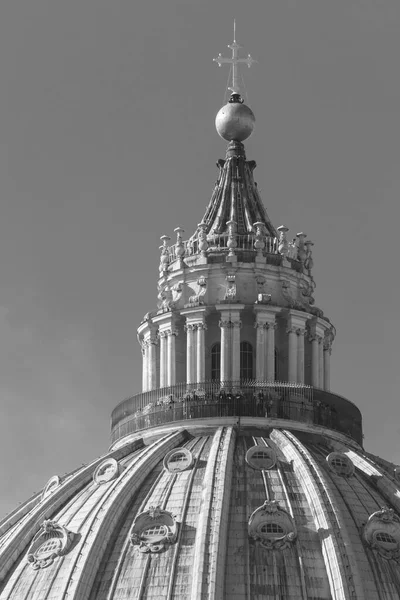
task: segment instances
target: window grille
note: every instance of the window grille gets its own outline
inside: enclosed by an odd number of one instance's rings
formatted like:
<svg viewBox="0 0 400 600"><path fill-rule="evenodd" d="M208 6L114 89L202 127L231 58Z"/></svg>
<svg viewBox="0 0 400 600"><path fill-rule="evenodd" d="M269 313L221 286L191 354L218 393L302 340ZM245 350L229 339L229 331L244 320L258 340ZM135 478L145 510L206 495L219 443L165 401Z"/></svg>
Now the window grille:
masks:
<svg viewBox="0 0 400 600"><path fill-rule="evenodd" d="M272 534L277 535L275 534L284 535L284 532L285 533L283 529L279 524L272 522L271 523L267 523L261 527L261 532L268 535Z"/></svg>
<svg viewBox="0 0 400 600"><path fill-rule="evenodd" d="M161 536L161 537L165 536L166 532L166 527L163 525L158 524L150 527L146 529L142 532L141 537L143 539L147 539L149 540L155 537Z"/></svg>
<svg viewBox="0 0 400 600"><path fill-rule="evenodd" d="M394 537L389 534L385 532L378 532L375 537L375 538L377 542L393 544L397 545L397 541Z"/></svg>
<svg viewBox="0 0 400 600"><path fill-rule="evenodd" d="M240 345L240 380L253 380L253 348L249 342L243 341Z"/></svg>
<svg viewBox="0 0 400 600"><path fill-rule="evenodd" d="M56 538L53 538L46 541L37 549L36 553L35 553L38 558L43 558L51 554L55 551L59 549L60 545L60 540Z"/></svg>
<svg viewBox="0 0 400 600"><path fill-rule="evenodd" d="M221 366L221 346L219 342L213 345L211 351L211 380L220 380Z"/></svg>

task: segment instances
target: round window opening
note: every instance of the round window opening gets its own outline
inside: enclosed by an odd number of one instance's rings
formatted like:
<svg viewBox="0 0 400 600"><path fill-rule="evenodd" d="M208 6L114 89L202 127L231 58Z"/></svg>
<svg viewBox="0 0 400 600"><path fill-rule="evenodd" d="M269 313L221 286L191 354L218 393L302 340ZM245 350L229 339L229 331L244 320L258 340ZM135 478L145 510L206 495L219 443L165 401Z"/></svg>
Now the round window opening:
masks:
<svg viewBox="0 0 400 600"><path fill-rule="evenodd" d="M98 484L103 484L111 481L116 478L119 474L119 469L118 462L113 458L109 458L100 464L96 469L93 476L94 482Z"/></svg>
<svg viewBox="0 0 400 600"><path fill-rule="evenodd" d="M246 454L246 461L252 468L260 470L266 470L270 469L275 466L276 462L276 455L273 449L268 447L262 446L254 446L248 450Z"/></svg>

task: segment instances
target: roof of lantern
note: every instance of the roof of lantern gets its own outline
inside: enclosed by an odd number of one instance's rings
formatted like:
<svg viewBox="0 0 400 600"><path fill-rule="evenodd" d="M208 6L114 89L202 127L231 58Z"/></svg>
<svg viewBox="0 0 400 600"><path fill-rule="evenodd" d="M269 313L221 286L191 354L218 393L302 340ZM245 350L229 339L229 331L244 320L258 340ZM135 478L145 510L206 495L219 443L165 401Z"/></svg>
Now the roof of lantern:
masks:
<svg viewBox="0 0 400 600"><path fill-rule="evenodd" d="M225 160L221 159L216 163L219 168L219 176L202 221L206 226L207 233L215 233L220 234L228 231L228 221L236 221L238 234L247 234L254 231L253 226L255 222L261 222L265 225L267 234L274 237L278 235L275 228L272 224L260 197L253 175L256 161L247 161L243 144L238 141L231 141L228 145Z"/></svg>
<svg viewBox="0 0 400 600"><path fill-rule="evenodd" d="M237 234L242 235L254 232L254 223L263 223L266 229L266 234L276 238L277 233L269 218L258 192L257 185L253 177L253 172L256 166L255 161L246 159L245 149L242 142L250 136L254 128L255 117L251 109L244 104L240 91L238 68L239 64L246 64L249 68L255 61L249 54L247 58L239 58L238 51L241 46L237 45L234 25L234 42L228 46L232 51L232 58L225 58L220 55L213 60L220 66L228 63L231 67L232 80L229 88L232 92L228 103L221 108L217 114L215 123L218 134L229 143L227 148L225 160L218 160L219 176L209 203L202 221L206 225L205 229L208 234L222 234L229 231L228 221L235 222Z"/></svg>

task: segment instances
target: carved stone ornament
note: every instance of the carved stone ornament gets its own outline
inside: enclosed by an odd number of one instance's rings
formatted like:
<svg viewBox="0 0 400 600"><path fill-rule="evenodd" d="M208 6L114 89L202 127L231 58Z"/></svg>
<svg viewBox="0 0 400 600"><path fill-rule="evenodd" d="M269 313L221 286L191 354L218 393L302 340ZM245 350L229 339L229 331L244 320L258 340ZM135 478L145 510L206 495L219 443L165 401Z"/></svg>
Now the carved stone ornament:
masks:
<svg viewBox="0 0 400 600"><path fill-rule="evenodd" d="M398 466L394 468L394 477L397 482L400 483L400 466Z"/></svg>
<svg viewBox="0 0 400 600"><path fill-rule="evenodd" d="M386 507L382 507L379 511L375 512L369 517L364 529L364 538L370 547L377 551L383 557L389 560L393 560L400 563L400 519L393 509Z"/></svg>
<svg viewBox="0 0 400 600"><path fill-rule="evenodd" d="M171 473L175 473L183 471L188 469L192 466L193 462L193 455L188 449L184 448L175 448L168 453L164 458L163 463L164 468Z"/></svg>
<svg viewBox="0 0 400 600"><path fill-rule="evenodd" d="M133 545L138 547L138 551L145 553L149 552L156 553L160 552L167 546L175 542L177 538L178 528L178 524L174 516L170 512L163 510L159 506L155 507L151 507L146 511L138 514L132 526L130 534L130 540Z"/></svg>
<svg viewBox="0 0 400 600"><path fill-rule="evenodd" d="M96 469L93 475L93 479L96 484L100 485L106 483L115 479L119 476L119 466L117 461L113 458L108 458L99 465Z"/></svg>
<svg viewBox="0 0 400 600"><path fill-rule="evenodd" d="M266 470L270 469L274 467L277 459L275 451L271 448L263 445L257 445L252 447L247 451L245 459L248 464L253 468L259 470Z"/></svg>
<svg viewBox="0 0 400 600"><path fill-rule="evenodd" d="M249 536L259 545L268 550L281 550L288 547L293 544L297 536L296 528L292 518L285 510L280 507L277 501L266 500L263 505L256 509L252 514L248 523L248 528Z"/></svg>
<svg viewBox="0 0 400 600"><path fill-rule="evenodd" d="M59 476L58 475L54 475L54 476L50 478L44 488L42 495L42 500L53 493L61 484L61 481Z"/></svg>
<svg viewBox="0 0 400 600"><path fill-rule="evenodd" d="M207 289L207 280L204 276L198 277L197 284L198 288L196 293L189 297L189 307L196 306L204 305L204 299Z"/></svg>
<svg viewBox="0 0 400 600"><path fill-rule="evenodd" d="M65 555L71 547L76 534L67 530L64 526L60 525L54 521L49 520L45 520L41 528L34 538L29 549L27 559L35 570L46 567L52 564L57 557Z"/></svg>
<svg viewBox="0 0 400 600"><path fill-rule="evenodd" d="M355 469L354 464L349 457L345 454L337 452L332 452L326 457L329 467L335 474L340 475L346 477L351 477L354 473Z"/></svg>
<svg viewBox="0 0 400 600"><path fill-rule="evenodd" d="M225 302L232 302L236 301L236 292L237 294L236 285L236 278L235 274L231 273L228 273L226 277L227 284L224 299Z"/></svg>

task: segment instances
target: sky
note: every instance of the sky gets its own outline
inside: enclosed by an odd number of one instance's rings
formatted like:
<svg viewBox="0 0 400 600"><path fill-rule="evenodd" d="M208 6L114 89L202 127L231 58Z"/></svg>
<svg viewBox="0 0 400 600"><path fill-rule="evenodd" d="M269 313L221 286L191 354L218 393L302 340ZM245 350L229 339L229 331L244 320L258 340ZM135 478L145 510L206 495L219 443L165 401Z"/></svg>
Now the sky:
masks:
<svg viewBox="0 0 400 600"><path fill-rule="evenodd" d="M304 230L314 242L315 300L338 329L332 353L331 389L355 402L363 412L366 450L400 464L399 274L400 122L400 3L396 0L241 0L68 0L1 0L0 9L0 517L42 487L52 475L62 475L108 451L111 410L119 401L141 391L141 353L135 334L144 314L156 307L160 236L181 225L190 236L205 212L217 174L215 162L225 156L225 142L215 133L214 118L224 101L228 72L211 61L219 52L228 57L234 18L237 22L237 41L259 62L243 72L249 103L257 119L254 133L246 143L247 157L258 161L255 177L272 223L289 227L289 238Z"/></svg>

